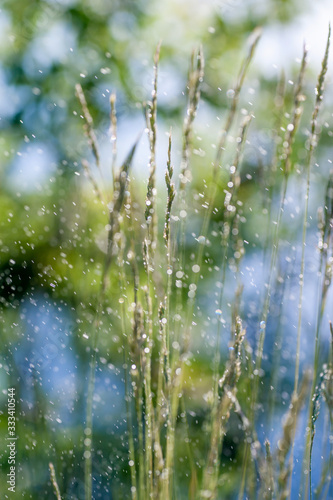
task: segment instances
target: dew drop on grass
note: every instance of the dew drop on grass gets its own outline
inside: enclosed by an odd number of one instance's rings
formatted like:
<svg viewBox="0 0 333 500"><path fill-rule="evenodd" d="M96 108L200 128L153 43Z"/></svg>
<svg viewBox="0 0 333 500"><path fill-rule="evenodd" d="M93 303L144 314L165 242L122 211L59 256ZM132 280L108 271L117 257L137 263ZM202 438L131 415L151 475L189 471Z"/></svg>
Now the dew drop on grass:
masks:
<svg viewBox="0 0 333 500"><path fill-rule="evenodd" d="M196 264L192 266L192 270L195 274L196 273L200 272L200 266Z"/></svg>
<svg viewBox="0 0 333 500"><path fill-rule="evenodd" d="M235 91L232 89L228 89L226 93L227 97L231 99L234 98L235 94Z"/></svg>
<svg viewBox="0 0 333 500"><path fill-rule="evenodd" d="M265 321L261 321L260 324L260 329L263 330L266 328L266 324Z"/></svg>

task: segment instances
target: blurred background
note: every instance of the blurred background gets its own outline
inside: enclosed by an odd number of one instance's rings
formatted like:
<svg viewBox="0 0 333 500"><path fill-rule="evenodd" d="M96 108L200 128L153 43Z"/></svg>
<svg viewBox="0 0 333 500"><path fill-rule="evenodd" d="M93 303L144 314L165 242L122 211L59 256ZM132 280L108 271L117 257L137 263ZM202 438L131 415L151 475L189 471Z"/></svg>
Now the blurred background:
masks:
<svg viewBox="0 0 333 500"><path fill-rule="evenodd" d="M241 199L245 205L246 221L242 229L247 254L242 263L243 298L241 308L250 345L255 346L259 316L258 302L264 291L265 261L263 257L267 228L264 193L258 187L272 156L272 131L276 125L275 97L277 83L283 71L290 103L305 41L310 52L305 87L307 101L294 151L295 168L288 189L279 259L280 279L274 289L263 367L270 387L274 363L280 365L273 390L274 412L263 411L264 426L257 425L260 439L277 440L282 415L288 405L293 385L304 181L304 148L315 96L316 79L324 53L329 19L333 17L332 1L262 0L163 0L33 0L2 0L0 7L0 319L0 431L1 443L7 433L6 388L17 387L17 498L53 498L47 462L54 462L63 499L83 499L83 434L92 318L102 267L106 220L83 173L81 159L91 159L74 87L79 81L85 92L101 149L101 163L107 190L111 177L110 94L117 94L118 156L120 164L141 132L146 128L143 103L151 98L153 74L153 57L157 44L161 42L158 89L157 176L161 211L165 205L164 178L167 154L167 133L172 126L174 136L173 159L177 173L180 158L182 123L186 105L186 84L191 52L201 44L206 61L202 95L193 136L193 190L199 194L216 145L240 65L246 53L251 32L259 25L264 29L241 96L239 109L253 114L242 166ZM129 484L121 342L117 306L117 279L114 275L110 293L110 325L101 335L95 397L96 454L93 466L95 498L129 498ZM316 289L313 285L318 269L316 211L324 202L327 179L332 165L333 60L331 54L324 104L320 118L322 135L311 177L310 219L304 295L302 369L312 363L316 311ZM194 330L192 380L197 390L188 402L190 426L198 457L204 446L203 428L210 385L216 303L219 284L213 266L206 271L198 298L201 314ZM237 425L232 420L223 451L223 466L227 472L223 498L235 498L237 470L241 467L241 451L231 436L237 435ZM136 152L132 176L137 185L138 203L144 204L148 166L148 139L143 133ZM195 215L189 222L186 252L191 262L201 221ZM319 482L324 424L319 417L314 463L314 481ZM332 297L329 293L322 331L322 355L327 354ZM0 491L6 491L7 451L1 450ZM230 268L225 302L232 301L237 284ZM179 468L179 498L186 498L181 486L186 483L186 459ZM212 247L211 264L219 261L219 247ZM230 314L226 305L224 330L230 329ZM301 462L302 445L294 454ZM278 190L272 208L278 207ZM222 200L224 186L219 191Z"/></svg>

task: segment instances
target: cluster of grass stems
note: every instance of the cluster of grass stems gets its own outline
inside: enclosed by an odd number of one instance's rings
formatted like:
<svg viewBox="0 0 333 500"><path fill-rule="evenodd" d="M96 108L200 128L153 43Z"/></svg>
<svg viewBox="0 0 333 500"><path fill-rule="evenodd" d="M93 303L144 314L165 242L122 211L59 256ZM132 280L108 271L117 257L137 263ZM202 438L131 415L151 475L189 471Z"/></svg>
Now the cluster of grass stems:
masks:
<svg viewBox="0 0 333 500"><path fill-rule="evenodd" d="M290 110L287 106L285 78L281 76L275 98L277 120L272 139L274 150L264 181L269 224L263 259L271 263L261 302L257 304L259 314L257 345L253 350L248 343L241 309L242 287L240 269L245 250L238 229L242 222L241 204L238 199L243 151L252 116L239 113L239 97L260 36L259 29L252 34L248 53L241 66L216 148L195 259L190 270L186 264L186 248L187 214L191 212L191 139L204 76L204 59L202 48L192 54L187 87L187 107L183 124L181 161L176 179L172 163L172 131L169 136L165 177L167 199L163 224L158 223L156 169L158 70L160 47L156 50L154 61L154 79L151 100L144 106L149 144L149 174L143 219L138 221L135 186L131 178L131 167L138 140L121 166L117 168L117 120L115 95L111 95L111 126L113 190L101 189L88 162L81 162L100 202L108 211L108 241L96 311L91 353L85 429L85 500L92 499L93 455L93 401L98 344L103 311L108 299L110 267L118 271L126 398L126 417L128 428L128 460L131 484L128 493L132 500L158 499L167 500L178 498L175 471L177 461L175 444L177 427L181 425L189 464L188 499L211 499L224 498L220 485L222 445L231 413L236 414L245 437L241 472L236 496L240 499L291 499L295 435L302 407L307 404L309 409L299 495L303 498L328 498L333 465L332 440L329 458L315 493L311 482L312 451L320 405L325 403L328 412L330 433L333 427L333 343L324 365L320 366L320 330L329 327L333 339L332 326L322 324L328 291L331 283L333 259L332 236L333 208L333 174L329 178L323 207L318 210L319 253L317 321L314 338L314 368L300 375L304 272L311 168L320 133L317 122L324 93L331 29L316 87L316 96L306 144L305 175L306 179L303 212L297 338L294 385L276 449L271 449L270 442L260 443L256 433L262 386L264 346L272 292L278 280L279 243L289 180L294 171L293 150L305 101L304 84L307 62L307 51L305 46ZM221 286L218 301L209 414L207 424L209 434L207 454L200 463L194 459L184 395L185 369L190 360L193 322L200 277L205 258L212 218L215 213L221 177L227 171L228 176L223 205L218 207L222 221L220 259ZM231 254L238 283L232 312L228 361L221 361L221 323L226 275ZM92 120L82 88L78 84L76 91L93 157L101 176L100 157ZM237 396L239 380L248 380L249 404L243 408ZM276 385L281 341L276 339L271 384ZM176 274L178 281L192 283L185 303L181 286L175 287ZM49 464L56 497L61 498L53 465ZM234 144L227 139L235 127L240 130ZM232 164L225 160L226 152L234 147ZM280 199L278 213L274 209L272 198L278 195ZM282 118L288 112L289 126L282 127ZM270 399L269 413L274 414L274 400ZM282 172L282 184L276 182L278 172Z"/></svg>

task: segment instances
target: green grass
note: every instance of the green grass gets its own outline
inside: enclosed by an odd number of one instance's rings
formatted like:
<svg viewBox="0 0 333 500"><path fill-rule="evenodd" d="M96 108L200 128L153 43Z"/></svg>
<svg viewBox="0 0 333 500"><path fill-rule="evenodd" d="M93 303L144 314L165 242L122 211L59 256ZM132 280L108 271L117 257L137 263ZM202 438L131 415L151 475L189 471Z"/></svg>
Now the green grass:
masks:
<svg viewBox="0 0 333 500"><path fill-rule="evenodd" d="M307 54L305 49L293 95L287 95L283 77L278 84L276 102L276 127L271 132L273 153L263 179L262 197L266 207L266 240L263 245L264 259L270 263L264 292L256 296L257 326L257 345L251 347L246 334L246 318L242 318L242 265L247 248L242 235L248 230L243 206L243 158L254 116L239 109L241 94L260 34L257 30L252 37L248 53L241 66L215 150L214 162L203 165L205 181L201 186L204 195L201 203L193 183L198 181L194 168L193 148L195 123L204 77L204 61L202 48L192 54L187 89L187 104L183 126L180 168L173 167L173 131L169 135L167 157L165 167L156 164L158 97L158 66L161 47L157 48L154 60L154 80L151 100L145 107L149 152L149 175L145 200L138 202L139 192L131 175L131 166L135 158L135 144L122 166L117 168L117 124L115 95L111 97L112 161L113 188L111 193L102 176L99 149L83 90L79 85L76 90L82 109L86 134L101 178L97 179L86 159L82 163L108 224L107 249L95 306L94 335L90 347L90 368L85 427L85 500L92 499L94 440L94 410L95 374L101 330L110 298L110 272L117 276L119 308L113 307L120 315L121 341L126 397L128 476L126 495L134 500L159 499L214 499L221 498L282 499L291 498L292 477L294 464L293 451L300 415L305 404L309 406L308 429L300 488L301 499L316 496L311 480L311 455L319 410L328 412L330 429L332 433L332 349L323 367L319 356L320 330L329 326L322 323L328 289L331 283L332 247L331 223L332 219L332 181L330 177L319 226L321 236L317 328L313 339L315 352L313 368L301 377L300 372L304 274L311 171L320 134L319 120L327 67L330 33L316 89L316 96L308 137L304 138L300 126L304 106L312 108L311 98L305 103L305 79ZM290 394L290 405L281 424L278 446L260 442L257 433L265 382L263 363L273 291L279 276L278 266L289 181L296 176L295 143L303 141L306 182L303 193L301 250L299 291L297 339L294 386ZM213 348L207 353L206 382L202 392L193 346L197 345L198 297L210 266L215 266L220 285L215 301L216 317L209 327ZM241 441L238 447L237 466L226 469L223 448L230 426L238 421L237 439ZM332 448L325 460L318 498L329 498L330 465L332 461ZM229 346L226 353L221 353L222 337L226 335L224 326L230 289L234 289L230 318ZM190 421L201 412L192 410L197 393L204 392L205 407L200 417L200 437ZM156 182L156 171L165 168L165 186L162 198L167 200L163 212ZM188 237L194 215L202 224L189 251ZM56 495L60 496L54 468L51 463L51 476ZM278 363L271 375L274 384L278 382ZM235 287L228 282L230 267L235 277ZM280 199L277 214L272 199L276 196ZM179 473L178 464L181 458L182 464L183 478ZM277 351L276 363L281 359ZM214 223L218 213L219 223Z"/></svg>

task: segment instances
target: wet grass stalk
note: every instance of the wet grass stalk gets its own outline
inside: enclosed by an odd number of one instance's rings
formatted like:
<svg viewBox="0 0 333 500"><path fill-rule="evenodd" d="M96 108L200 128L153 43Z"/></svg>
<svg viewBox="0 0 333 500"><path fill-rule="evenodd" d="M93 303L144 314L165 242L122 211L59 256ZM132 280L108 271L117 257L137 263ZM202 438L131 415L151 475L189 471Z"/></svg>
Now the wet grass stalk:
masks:
<svg viewBox="0 0 333 500"><path fill-rule="evenodd" d="M240 94L244 83L247 72L254 55L256 47L259 41L261 34L261 29L255 29L250 38L250 47L247 55L241 65L238 75L236 84L233 90L231 105L226 118L224 126L220 133L220 139L217 147L217 151L213 166L212 180L208 200L208 207L205 212L204 218L201 230L201 235L204 243L200 245L196 263L197 265L201 266L202 262L203 254L205 247L205 241L207 237L211 217L215 206L215 202L218 190L218 185L219 175L222 168L222 162L228 136L236 118ZM245 125L249 125L250 122L246 123L249 118L245 118L243 126L244 133L240 135L246 135L246 129ZM236 170L232 165L230 173L231 175L235 174ZM241 154L241 149L238 153Z"/></svg>
<svg viewBox="0 0 333 500"><path fill-rule="evenodd" d="M95 163L99 171L103 185L106 185L100 163L100 156L99 149L96 136L94 131L93 120L88 107L85 95L82 88L81 84L76 84L75 89L76 97L78 98L82 111L83 115L81 115L84 120L84 128L88 142L92 152ZM93 179L93 176L90 177Z"/></svg>
<svg viewBox="0 0 333 500"><path fill-rule="evenodd" d="M268 415L268 422L271 424L274 413L276 401L276 395L278 392L278 375L281 359L281 352L283 340L283 328L282 321L284 309L284 298L286 295L286 285L287 277L289 274L287 270L282 278L282 283L278 275L277 278L275 288L276 292L278 292L277 301L278 305L278 318L276 326L276 331L274 339L274 346L272 358L272 366L270 387L273 388L270 393Z"/></svg>
<svg viewBox="0 0 333 500"><path fill-rule="evenodd" d="M240 176L239 172L242 152L246 141L246 136L251 120L251 116L246 116L243 121L237 143L237 147L234 160L230 169L230 175L228 185L228 190L225 195L224 204L222 244L222 258L221 281L222 285L220 289L218 304L218 309L216 310L217 320L217 330L215 348L213 375L213 402L211 414L211 441L210 456L215 456L214 468L215 484L217 484L217 479L220 463L218 451L221 446L223 429L219 422L219 413L218 409L220 405L219 387L220 369L220 350L222 317L222 309L223 295L229 248L234 238L236 247L234 254L235 262L239 262L244 253L243 242L237 237L238 233L237 192L240 182ZM232 326L232 331L238 331L237 319L239 312L237 308L238 301L236 292L234 312L233 316L235 320ZM218 430L219 435L215 437L216 430ZM239 264L236 268L239 274ZM233 229L235 233L233 237ZM214 474L211 470L210 474ZM195 283L197 286L197 279ZM208 491L206 488L206 495ZM207 467L213 467L208 465Z"/></svg>
<svg viewBox="0 0 333 500"><path fill-rule="evenodd" d="M144 430L143 413L143 389L144 385L143 378L144 364L143 347L146 336L144 332L143 313L141 305L135 297L132 325L133 331L133 335L131 347L132 353L131 377L133 389L138 430L138 450L139 490L139 499L145 498L145 483L146 479Z"/></svg>
<svg viewBox="0 0 333 500"><path fill-rule="evenodd" d="M307 173L306 192L303 225L302 248L300 280L299 309L299 315L297 333L297 341L295 369L294 391L297 391L299 375L300 355L301 333L302 306L303 294L306 237L308 217L308 212L310 185L310 176L314 153L317 145L319 136L317 128L317 121L322 102L324 91L325 76L327 71L331 32L331 27L329 24L329 29L324 57L322 63L322 67L320 71L316 88L316 99L311 121L311 127L309 141L309 146L306 165ZM314 397L318 367L319 331L320 329L317 321L318 326L316 331L315 346L314 371L309 408L309 416L307 430L306 445L303 469L303 474L305 469L304 466L309 467L310 456L311 438L310 430L312 426L312 422L314 409ZM305 490L305 494L307 497L308 489L308 480L309 476L307 474Z"/></svg>
<svg viewBox="0 0 333 500"><path fill-rule="evenodd" d="M267 177L263 179L265 192L264 207L267 211L267 219L266 238L264 248L264 265L266 262L266 257L269 256L269 249L272 238L271 228L272 224L272 205L274 190L276 186L277 168L278 168L281 146L283 139L281 132L283 129L284 107L285 107L286 81L285 73L283 71L276 87L276 93L274 101L275 107L275 124L273 134L273 152L272 159L268 168Z"/></svg>
<svg viewBox="0 0 333 500"><path fill-rule="evenodd" d="M213 415L215 417L212 422L210 448L206 466L203 473L203 487L200 493L200 498L205 499L217 499L218 474L219 458L221 453L223 441L223 434L226 429L226 424L229 420L230 412L233 406L237 391L237 385L241 372L241 349L245 333L240 318L236 318L236 329L234 333L234 340L232 344L229 348L229 360L227 364L223 375L219 381L219 388L218 405Z"/></svg>
<svg viewBox="0 0 333 500"><path fill-rule="evenodd" d="M209 224L213 210L217 193L217 179L220 165L225 147L227 137L233 124L236 114L239 97L247 72L261 34L261 30L256 30L252 35L249 52L241 67L234 92L231 107L227 116L225 125L222 131L213 168L213 180L207 209L205 213L200 237L203 241L199 246L196 262L197 269L201 269L203 255ZM190 131L189 127L191 124L190 116L194 118L195 113L188 111L197 107L200 95L198 85L202 79L203 75L203 63L200 67L198 62L197 72L192 79L194 82L192 94L190 91L190 103L184 125L184 133L183 150L180 188L181 194L181 206L185 206L185 197L183 192L186 184L191 178L188 168L189 154L188 156ZM225 211L232 212L227 207L231 207L230 201L233 194L237 189L239 184L239 178L236 172L240 159L251 117L247 116L244 121L242 126L234 163L230 172L230 180L232 186L229 192L226 196L225 207ZM220 360L219 354L220 350L220 322L218 322L218 331L216 345L216 352L214 366L214 374L213 379L215 398L214 396L213 422L217 414L218 399L217 395L218 381L218 375ZM195 300L195 296L189 299L187 306L188 311L185 330L186 337L184 341L185 353L188 348ZM222 264L222 284L225 282L225 275L227 255L227 245L223 245L224 249L224 256ZM181 227L182 240L181 245L184 249L185 224L182 220ZM192 281L196 287L199 277L199 273L194 273ZM220 440L212 439L213 445L218 444ZM215 474L218 469L219 459L215 464ZM222 303L223 286L222 285L220 301ZM191 96L192 95L193 103L191 106ZM229 230L226 238L229 239Z"/></svg>
<svg viewBox="0 0 333 500"><path fill-rule="evenodd" d="M171 132L169 138L167 169L165 177L168 195L163 235L167 253L167 287L164 302L164 315L165 324L162 330L167 347L165 359L165 365L166 393L168 397L167 404L166 439L164 466L161 475L161 499L173 499L174 479L174 472L173 468L174 458L176 423L182 386L183 371L182 366L185 358L179 358L180 343L176 349L171 349L170 340L170 303L174 255L178 254L177 264L179 273L184 273L185 261L185 219L182 215L186 214L186 185L192 178L189 170L190 150L190 142L193 124L195 118L200 97L200 87L203 77L203 71L204 61L202 52L200 48L197 53L193 52L192 55L188 81L188 104L183 126L183 141L179 180L177 207L180 216L174 219L178 221L172 243L170 236L171 226L171 210L176 197L175 185L172 181L173 169L171 165ZM173 337L176 343L183 341L184 345L184 350L186 353L188 342L186 332L181 340L180 331L180 322L179 320ZM177 289L176 300L176 312L179 316L182 311L181 289Z"/></svg>
<svg viewBox="0 0 333 500"><path fill-rule="evenodd" d="M154 80L152 94L152 101L148 103L146 115L150 150L149 169L149 176L147 189L145 215L146 229L146 233L143 245L143 252L144 266L146 273L146 305L147 309L146 324L147 340L146 338L144 376L145 406L145 450L146 484L146 492L148 499L153 491L153 482L154 478L153 467L154 417L151 382L152 358L154 328L153 311L153 300L152 296L156 294L154 280L154 255L156 247L156 228L157 224L156 191L156 146L157 124L157 88L158 66L160 50L160 46L158 46L155 53L154 60Z"/></svg>
<svg viewBox="0 0 333 500"><path fill-rule="evenodd" d="M306 372L303 379L299 392L293 394L289 410L285 417L283 427L283 433L281 438L278 443L277 456L276 458L278 466L277 485L277 494L276 498L279 500L286 500L290 494L290 483L289 479L292 473L292 467L288 455L293 445L295 437L295 433L301 409L305 402L308 391L310 379L310 374Z"/></svg>
<svg viewBox="0 0 333 500"><path fill-rule="evenodd" d="M133 473L131 469L132 488L132 497L137 495L138 500L144 498L145 484L144 430L143 417L143 387L144 353L143 348L145 340L145 334L143 320L143 311L138 296L140 287L139 272L137 262L137 257L135 243L135 231L134 222L136 218L134 207L132 182L130 183L127 195L127 202L125 206L126 224L128 231L127 235L130 242L130 247L126 257L130 265L131 273L130 277L133 285L133 301L129 308L132 313L131 321L130 334L123 340L128 342L129 360L126 368L128 372L127 377L129 377L131 390L126 394L129 399L129 407L133 408L134 418L131 418L132 422L128 421L128 425L134 425L133 419L135 422L135 427L128 428L129 436L130 440L136 428L137 430L134 449L134 460L129 465L136 468L137 485L138 489L133 490L136 486L133 483ZM124 290L126 290L126 297L129 291L127 286L128 282L124 283ZM126 274L122 274L124 277L124 281L127 277ZM123 304L123 310L126 315L126 312ZM122 264L122 273L124 269Z"/></svg>
<svg viewBox="0 0 333 500"><path fill-rule="evenodd" d="M168 145L168 152L167 167L165 175L165 180L167 191L167 204L165 214L165 219L163 236L167 253L167 287L164 301L165 305L165 314L166 324L165 328L166 332L166 371L168 378L170 374L170 303L172 284L172 248L170 230L171 232L171 213L176 194L175 185L172 180L173 176L173 167L171 163L172 135L170 129Z"/></svg>
<svg viewBox="0 0 333 500"><path fill-rule="evenodd" d="M260 326L260 331L256 359L256 367L253 396L253 406L252 411L255 412L255 406L257 401L260 376L266 330L267 317L268 317L271 293L276 267L279 245L280 230L282 217L284 210L289 177L291 170L293 145L302 112L302 108L301 104L304 99L302 92L307 59L307 51L304 45L301 66L296 87L295 86L292 120L287 128L284 144L284 149L281 158L281 167L284 174L278 216L275 227L272 249L268 283L265 294Z"/></svg>
<svg viewBox="0 0 333 500"><path fill-rule="evenodd" d="M295 371L295 381L294 386L295 392L297 391L299 375L300 344L301 330L302 305L304 278L305 254L306 236L308 217L309 196L310 188L310 175L314 152L316 148L318 139L317 120L323 98L325 77L327 70L331 28L329 26L329 31L324 58L322 63L322 67L316 88L316 98L315 107L312 115L310 136L309 141L309 146L306 169L307 174L306 189L304 214L303 225L302 248L300 280L299 309L299 318L297 332L297 345ZM317 338L315 343L317 347Z"/></svg>
<svg viewBox="0 0 333 500"><path fill-rule="evenodd" d="M165 213L165 217L163 237L166 249L167 265L166 271L167 277L166 291L164 301L160 303L159 312L160 338L160 346L157 395L156 409L157 413L157 420L155 444L159 453L158 462L158 486L156 496L158 499L158 493L163 492L166 498L170 495L169 488L169 468L171 464L167 464L171 456L170 449L166 450L166 460L164 461L161 448L160 437L165 420L167 424L167 448L170 440L170 431L172 433L170 418L171 410L169 403L169 398L171 386L170 345L170 302L172 283L172 260L171 229L170 225L171 221L171 212L176 193L174 184L172 180L173 174L173 168L171 162L172 137L171 130L169 134L167 167L165 175L165 180L167 191L167 201Z"/></svg>
<svg viewBox="0 0 333 500"><path fill-rule="evenodd" d="M59 487L57 482L55 470L54 466L52 462L49 463L50 476L51 482L53 486L55 495L57 499L57 500L61 500L61 496Z"/></svg>
<svg viewBox="0 0 333 500"><path fill-rule="evenodd" d="M198 51L193 51L192 53L187 85L188 99L186 113L183 124L183 134L181 160L178 189L177 192L176 219L177 223L175 236L173 246L173 255L178 254L176 270L182 278L185 276L185 241L187 210L187 202L186 197L189 185L192 179L192 174L190 168L191 139L193 128L193 123L196 116L201 94L201 84L203 80L204 72L204 56L201 46ZM188 348L190 333L189 329L185 327L185 334L181 340L180 335L180 321L178 321L177 330L174 338L182 344L185 352ZM177 293L177 299L176 311L180 318L182 315L182 296L181 287L179 287Z"/></svg>
<svg viewBox="0 0 333 500"><path fill-rule="evenodd" d="M293 150L293 145L302 113L302 104L304 97L302 92L306 66L307 58L307 51L304 45L302 60L297 82L294 92L294 97L292 115L292 119L286 130L283 146L283 150L278 162L283 172L283 176L279 207L277 219L273 236L272 249L270 262L269 275L264 297L260 322L259 339L256 353L255 364L255 369L252 374L254 383L252 389L250 415L249 419L254 429L255 422L255 415L259 392L259 383L261 375L261 367L263 355L267 321L269 310L272 287L275 277L277 257L278 253L281 224L285 203L289 177L291 172L291 158ZM250 456L248 444L246 446L243 463L243 468L242 481L238 496L239 500L243 498L245 487L245 483Z"/></svg>
<svg viewBox="0 0 333 500"><path fill-rule="evenodd" d="M116 178L117 151L117 124L116 101L116 94L112 93L110 97L110 129L112 149L111 169L113 183Z"/></svg>
<svg viewBox="0 0 333 500"><path fill-rule="evenodd" d="M183 193L187 184L191 181L192 177L190 169L190 163L191 139L193 123L196 116L201 94L201 84L203 80L204 72L204 57L202 48L201 46L197 52L193 51L191 59L191 62L188 79L188 104L183 126L183 138L181 164L179 179L179 193ZM179 201L183 202L183 197L181 197Z"/></svg>
<svg viewBox="0 0 333 500"><path fill-rule="evenodd" d="M123 205L124 199L129 177L129 171L133 158L137 143L137 141L132 148L124 163L119 170L118 176L114 183L113 199L108 205L108 210L109 226L107 241L107 248L101 280L101 284L96 303L96 310L93 328L92 343L90 350L90 358L88 382L86 413L86 419L84 433L85 437L84 442L85 449L84 453L85 473L85 500L91 500L92 496L92 464L93 442L93 398L95 386L95 377L98 347L98 342L101 325L101 317L104 304L106 290L109 270L113 258L117 251L114 247L117 233L119 229L119 218ZM93 121L87 106L86 100L81 85L76 84L76 94L81 105L85 122L85 130L96 164L100 171L102 178L97 140L93 130ZM96 192L99 199L103 200L99 190L96 191L97 184L89 168L88 162L83 161L84 168L89 171L93 187Z"/></svg>
<svg viewBox="0 0 333 500"><path fill-rule="evenodd" d="M122 233L122 237L118 241L119 250L117 257L117 261L119 276L119 290L121 294L120 302L121 314L121 326L123 341L123 358L124 362L123 367L124 371L125 391L125 398L128 440L128 450L131 479L131 492L132 500L137 500L137 496L138 488L135 461L135 451L133 427L132 408L132 394L129 373L129 366L133 367L136 366L132 361L129 350L130 347L133 343L132 339L128 339L128 335L126 327L126 305L128 308L128 303L126 304L126 281L123 264L124 260L124 251L125 245L124 236ZM126 199L127 206L130 206L131 201Z"/></svg>
<svg viewBox="0 0 333 500"><path fill-rule="evenodd" d="M227 138L235 119L236 115L241 91L250 65L255 53L256 48L260 39L262 31L261 28L256 28L252 33L249 40L249 48L248 53L242 64L238 75L237 82L233 90L230 110L227 116L226 122L221 134L217 149L217 153L213 169L213 179L217 180L218 172L221 166L223 154L225 150Z"/></svg>
<svg viewBox="0 0 333 500"><path fill-rule="evenodd" d="M309 478L310 498L312 498L312 455L315 433L315 423L319 415L320 405L320 400L323 396L329 403L329 397L325 398L325 394L328 395L329 391L323 393L325 387L324 382L327 373L330 373L331 359L331 343L330 346L330 351L328 359L328 365L324 365L320 377L319 383L317 383L317 375L319 368L319 336L326 304L327 295L332 279L332 265L333 261L332 248L333 207L333 198L332 194L333 184L333 173L331 170L326 190L325 203L324 209L318 209L318 216L319 240L318 247L320 252L319 277L319 293L315 340L314 369L314 380L316 384L312 397L312 407L310 437L309 460Z"/></svg>
<svg viewBox="0 0 333 500"><path fill-rule="evenodd" d="M119 289L122 296L120 300L121 304L121 326L123 341L123 348L125 392L125 400L128 438L129 460L131 479L131 492L132 500L137 500L138 489L136 467L135 463L136 459L134 440L134 431L132 413L132 392L130 382L130 375L129 366L133 367L137 365L131 364L130 347L133 343L128 337L126 326L126 280L123 263L124 259L125 239L124 230L121 229L121 236L118 240L119 251L117 253L117 260L119 279ZM111 93L110 100L110 129L112 149L112 157L111 168L113 188L116 188L115 182L119 173L116 172L117 156L117 125L116 102L116 95ZM124 202L125 216L131 221L132 201L129 188L124 197ZM127 257L131 262L134 257L133 249L128 253ZM133 231L133 227L129 223L129 232ZM136 277L134 271L134 282L136 282Z"/></svg>
<svg viewBox="0 0 333 500"><path fill-rule="evenodd" d="M250 46L248 54L241 66L233 93L231 106L227 116L224 128L222 129L215 160L213 167L213 177L211 187L211 191L209 195L208 206L205 213L202 227L200 237L203 241L199 246L196 262L197 268L201 269L202 262L209 225L214 207L217 194L217 183L227 138L235 119L236 115L239 98L249 66L254 56L255 50L261 35L261 30L258 29L253 32L250 42ZM221 325L218 317L218 329L216 339L216 352L215 356L213 382L214 400L212 412L212 427L211 446L215 447L214 453L211 449L211 456L216 455L216 450L219 449L221 439L214 436L217 427L221 433L220 425L216 425L216 419L218 415L219 398L217 396L220 359L220 331ZM225 211L233 212L227 208L232 206L230 203L231 199L239 184L239 177L236 171L238 166L241 154L245 141L247 130L251 120L250 116L247 116L243 123L236 153L234 164L231 168L230 173L230 181L233 185L226 195L225 202ZM222 304L223 290L227 261L227 244L224 244L223 249L222 276L222 285L219 302ZM189 300L187 321L185 331L190 331L195 301L195 296ZM230 229L227 222L222 238L226 242L229 237ZM219 467L219 459L216 459L214 464L215 478ZM192 280L196 287L199 277L199 273L195 273Z"/></svg>
<svg viewBox="0 0 333 500"><path fill-rule="evenodd" d="M322 392L323 398L327 406L328 412L329 421L328 430L328 437L327 442L329 442L329 458L327 464L326 483L325 493L326 491L326 497L324 494L324 498L328 497L329 490L331 487L331 494L332 492L333 458L333 437L332 439L333 431L333 329L331 321L329 324L331 337L330 338L330 342L329 359L327 364L323 368L323 373ZM323 471L323 477L325 477L324 473L325 469Z"/></svg>
<svg viewBox="0 0 333 500"><path fill-rule="evenodd" d="M263 500L273 500L275 492L274 477L274 462L271 450L271 446L269 440L266 439L265 444L264 442L265 448L265 458L262 462L260 469L261 482L261 486L259 492L259 498Z"/></svg>

